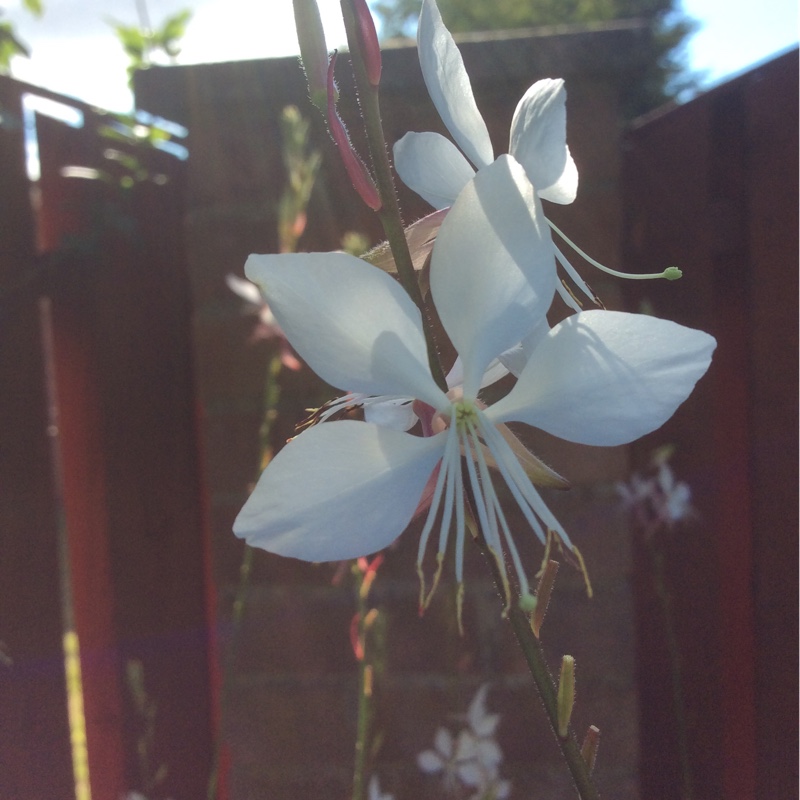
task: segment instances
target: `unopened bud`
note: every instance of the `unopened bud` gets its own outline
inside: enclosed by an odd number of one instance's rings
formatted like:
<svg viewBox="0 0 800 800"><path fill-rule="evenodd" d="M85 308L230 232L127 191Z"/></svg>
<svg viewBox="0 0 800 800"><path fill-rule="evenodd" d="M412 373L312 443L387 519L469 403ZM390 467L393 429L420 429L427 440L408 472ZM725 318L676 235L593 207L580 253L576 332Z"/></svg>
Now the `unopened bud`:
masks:
<svg viewBox="0 0 800 800"><path fill-rule="evenodd" d="M374 21L366 0L351 0L358 28L362 56L368 80L372 86L378 86L380 82L382 65L380 47Z"/></svg>
<svg viewBox="0 0 800 800"><path fill-rule="evenodd" d="M563 739L568 737L570 720L575 698L575 662L573 656L563 655L557 697L557 710L558 732L559 737Z"/></svg>
<svg viewBox="0 0 800 800"><path fill-rule="evenodd" d="M663 275L664 278L671 281L679 279L682 277L682 271L679 267L672 266L665 269Z"/></svg>
<svg viewBox="0 0 800 800"><path fill-rule="evenodd" d="M539 638L541 628L550 600L556 576L559 567L559 563L549 558L541 575L537 591L537 603L531 618L531 627L536 637Z"/></svg>
<svg viewBox="0 0 800 800"><path fill-rule="evenodd" d="M330 132L338 148L346 170L353 186L367 205L377 212L383 205L377 188L366 166L354 149L346 129L337 111L335 97L334 69L337 53L333 52L330 61L327 78L327 87L328 96L327 101L328 121Z"/></svg>
<svg viewBox="0 0 800 800"><path fill-rule="evenodd" d="M594 768L599 747L600 731L596 726L592 725L588 729L581 748L581 754L587 765L590 775Z"/></svg>
<svg viewBox="0 0 800 800"><path fill-rule="evenodd" d="M326 110L328 52L319 10L316 0L293 0L295 21L302 62L306 75L310 98L313 104L324 114Z"/></svg>

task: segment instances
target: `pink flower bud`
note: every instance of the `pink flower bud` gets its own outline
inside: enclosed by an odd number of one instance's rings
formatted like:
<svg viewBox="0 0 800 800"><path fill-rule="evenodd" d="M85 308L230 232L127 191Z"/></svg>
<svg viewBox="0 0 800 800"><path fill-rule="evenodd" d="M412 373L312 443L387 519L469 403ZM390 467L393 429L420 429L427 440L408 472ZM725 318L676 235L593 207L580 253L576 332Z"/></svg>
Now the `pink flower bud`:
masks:
<svg viewBox="0 0 800 800"><path fill-rule="evenodd" d="M378 86L380 82L382 65L380 48L374 21L368 6L366 0L352 0L352 4L358 26L362 54L368 79L372 86Z"/></svg>
<svg viewBox="0 0 800 800"><path fill-rule="evenodd" d="M328 69L327 82L328 101L327 101L329 129L334 141L339 149L344 165L352 184L365 203L371 208L376 211L380 210L382 203L378 190L366 166L353 147L346 129L338 113L335 102L336 92L334 81L334 68L337 54L335 51L331 57Z"/></svg>

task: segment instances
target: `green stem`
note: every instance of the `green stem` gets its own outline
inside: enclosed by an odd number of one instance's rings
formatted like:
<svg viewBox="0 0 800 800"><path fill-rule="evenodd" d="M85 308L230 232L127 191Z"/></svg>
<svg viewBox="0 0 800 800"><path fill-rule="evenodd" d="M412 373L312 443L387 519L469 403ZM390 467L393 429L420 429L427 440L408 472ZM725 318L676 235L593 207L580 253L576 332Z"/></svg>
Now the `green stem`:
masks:
<svg viewBox="0 0 800 800"><path fill-rule="evenodd" d="M366 650L366 631L365 620L367 612L367 604L361 592L361 586L357 585L358 605L358 636L363 650L362 657L358 663L358 692L357 731L355 749L355 757L352 800L365 800L367 784L367 766L368 746L372 716L371 690L367 683L367 674L369 667Z"/></svg>
<svg viewBox="0 0 800 800"><path fill-rule="evenodd" d="M558 735L558 723L557 687L550 672L539 641L533 632L528 615L520 609L513 598L506 597L506 583L503 579L496 560L478 530L478 543L481 548L505 603L509 609L508 616L513 631L527 663L557 742L567 765L581 800L599 800L600 794L595 786L588 767L582 756L579 744L571 725L565 738Z"/></svg>
<svg viewBox="0 0 800 800"><path fill-rule="evenodd" d="M508 615L513 630L527 662L557 741L572 777L581 800L599 800L600 795L591 777L588 766L582 757L579 744L571 725L567 737L559 737L558 732L557 689L544 657L539 641L532 632L528 616L517 605L512 605Z"/></svg>
<svg viewBox="0 0 800 800"><path fill-rule="evenodd" d="M378 89L369 82L360 49L360 43L355 16L349 0L341 0L341 4L357 91L366 131L376 181L383 205L378 214L391 249L397 269L399 280L422 314L423 320L427 322L427 315L422 294L405 235L382 124ZM447 386L430 325L423 324L430 370L435 381L443 391L447 393Z"/></svg>

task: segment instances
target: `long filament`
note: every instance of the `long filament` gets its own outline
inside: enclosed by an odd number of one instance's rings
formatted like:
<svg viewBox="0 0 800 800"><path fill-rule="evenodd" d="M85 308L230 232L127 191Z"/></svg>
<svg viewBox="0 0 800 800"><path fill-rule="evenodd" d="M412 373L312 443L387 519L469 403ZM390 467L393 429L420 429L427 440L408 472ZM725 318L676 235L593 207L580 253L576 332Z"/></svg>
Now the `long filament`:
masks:
<svg viewBox="0 0 800 800"><path fill-rule="evenodd" d="M605 266L588 255L565 235L561 230L548 219L547 221L553 231L554 231L580 256L593 266L608 274L621 278L637 280L658 279L667 277L664 272L659 273L637 274L620 272Z"/></svg>

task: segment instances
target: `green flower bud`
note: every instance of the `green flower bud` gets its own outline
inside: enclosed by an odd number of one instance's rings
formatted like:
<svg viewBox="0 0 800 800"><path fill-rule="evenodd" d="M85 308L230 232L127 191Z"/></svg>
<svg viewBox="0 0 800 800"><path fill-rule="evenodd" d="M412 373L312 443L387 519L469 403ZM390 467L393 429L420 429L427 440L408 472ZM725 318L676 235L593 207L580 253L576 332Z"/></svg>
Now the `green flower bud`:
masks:
<svg viewBox="0 0 800 800"><path fill-rule="evenodd" d="M306 75L311 102L324 114L327 106L327 87L328 53L319 10L316 0L293 0L295 21L302 62Z"/></svg>

